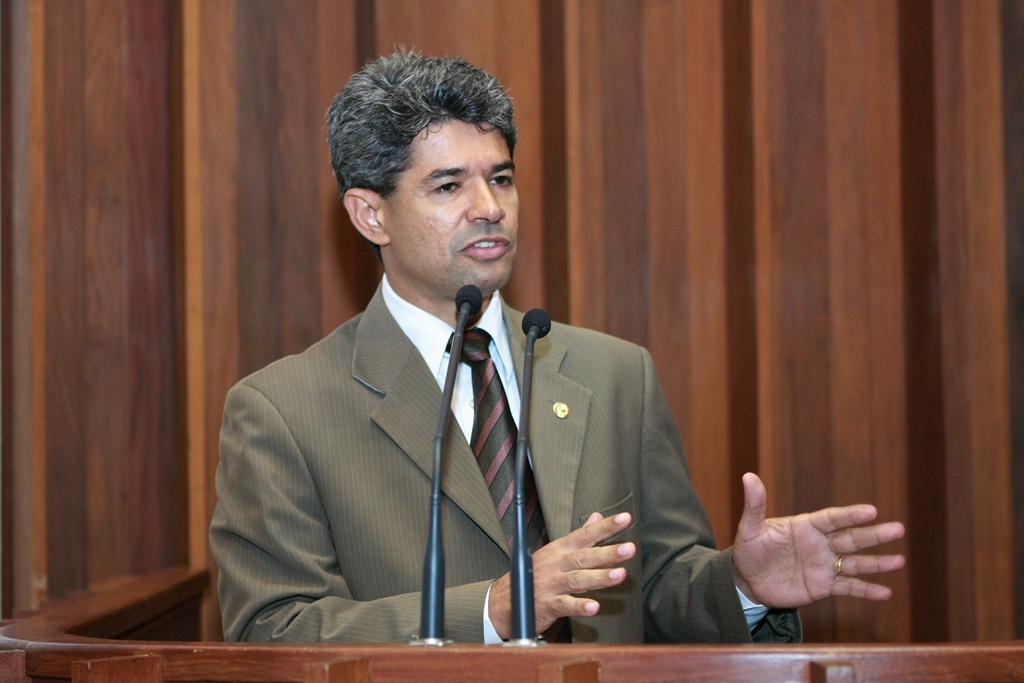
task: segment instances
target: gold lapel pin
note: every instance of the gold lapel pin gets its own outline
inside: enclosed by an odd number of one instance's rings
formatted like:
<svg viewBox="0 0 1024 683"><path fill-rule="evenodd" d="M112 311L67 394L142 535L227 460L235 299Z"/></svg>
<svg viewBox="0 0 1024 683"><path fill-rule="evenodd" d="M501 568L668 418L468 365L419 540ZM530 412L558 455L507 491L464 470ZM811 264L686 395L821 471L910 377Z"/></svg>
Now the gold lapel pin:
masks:
<svg viewBox="0 0 1024 683"><path fill-rule="evenodd" d="M554 414L560 419L566 419L569 415L570 411L568 405L562 402L555 402L552 407Z"/></svg>

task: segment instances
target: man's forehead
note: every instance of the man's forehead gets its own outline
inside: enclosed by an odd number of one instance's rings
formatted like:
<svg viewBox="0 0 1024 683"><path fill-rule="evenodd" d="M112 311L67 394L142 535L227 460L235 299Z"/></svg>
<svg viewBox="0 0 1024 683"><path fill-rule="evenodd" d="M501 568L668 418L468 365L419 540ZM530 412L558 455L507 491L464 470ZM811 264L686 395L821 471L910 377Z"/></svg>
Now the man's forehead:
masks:
<svg viewBox="0 0 1024 683"><path fill-rule="evenodd" d="M506 141L498 129L481 130L477 125L455 120L430 125L418 134L410 145L410 171L414 171L416 181L435 175L452 175L452 170L456 169L494 172L498 167L511 168L511 158Z"/></svg>

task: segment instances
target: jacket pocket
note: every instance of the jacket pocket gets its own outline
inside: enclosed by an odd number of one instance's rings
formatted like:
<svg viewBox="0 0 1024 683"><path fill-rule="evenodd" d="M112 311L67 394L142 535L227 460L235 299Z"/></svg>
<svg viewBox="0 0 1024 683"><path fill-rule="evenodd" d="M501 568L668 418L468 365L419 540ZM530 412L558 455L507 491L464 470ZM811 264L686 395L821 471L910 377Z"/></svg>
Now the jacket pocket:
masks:
<svg viewBox="0 0 1024 683"><path fill-rule="evenodd" d="M633 498L631 491L621 500L607 507L597 510L603 517L610 517L622 512L629 512L631 516L631 520L629 526L613 535L601 541L598 545L607 545L629 540L628 537L632 537L632 532L636 524L636 515L634 511ZM593 511L577 517L576 528L582 527L590 515Z"/></svg>

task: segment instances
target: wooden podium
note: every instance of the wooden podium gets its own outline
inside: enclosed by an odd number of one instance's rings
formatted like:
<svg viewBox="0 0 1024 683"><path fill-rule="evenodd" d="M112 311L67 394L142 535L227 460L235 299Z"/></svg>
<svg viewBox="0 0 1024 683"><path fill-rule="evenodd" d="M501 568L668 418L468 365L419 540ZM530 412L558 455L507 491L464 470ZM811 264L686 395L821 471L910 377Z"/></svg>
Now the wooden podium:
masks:
<svg viewBox="0 0 1024 683"><path fill-rule="evenodd" d="M198 642L199 606L208 578L205 571L168 570L152 576L118 581L88 594L73 597L0 627L0 683L32 681L298 681L307 683L386 681L541 681L547 682L646 681L793 681L807 682L898 681L1024 681L1024 642L931 645L755 646L610 646L555 644L527 650L478 645L459 645L437 649L392 645L248 645Z"/></svg>

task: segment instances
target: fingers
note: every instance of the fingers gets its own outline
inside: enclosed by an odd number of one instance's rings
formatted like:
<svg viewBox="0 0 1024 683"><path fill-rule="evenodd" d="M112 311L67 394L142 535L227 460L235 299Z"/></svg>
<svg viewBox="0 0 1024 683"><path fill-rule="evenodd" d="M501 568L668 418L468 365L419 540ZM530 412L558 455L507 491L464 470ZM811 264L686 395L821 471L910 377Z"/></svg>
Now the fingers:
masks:
<svg viewBox="0 0 1024 683"><path fill-rule="evenodd" d="M559 567L562 571L593 569L612 566L623 562L633 557L636 551L636 547L634 543L629 542L621 544L588 548L567 552L562 555Z"/></svg>
<svg viewBox="0 0 1024 683"><path fill-rule="evenodd" d="M562 616L580 616L578 617L593 616L599 612L600 606L598 602L591 599L581 598L577 598L570 595L563 595L557 597L552 603L553 613Z"/></svg>
<svg viewBox="0 0 1024 683"><path fill-rule="evenodd" d="M831 594L834 596L846 596L878 601L889 600L892 596L892 592L890 588L877 584L869 583L859 579L853 578L839 577L833 584ZM845 561L844 563L844 573L845 571Z"/></svg>
<svg viewBox="0 0 1024 683"><path fill-rule="evenodd" d="M594 546L602 541L627 528L632 520L631 515L624 512L604 519L600 514L595 512L588 519L583 526L560 539L554 542L564 547L580 549Z"/></svg>
<svg viewBox="0 0 1024 683"><path fill-rule="evenodd" d="M902 569L905 565L905 558L901 555L843 555L842 568L839 578L870 574L882 573Z"/></svg>
<svg viewBox="0 0 1024 683"><path fill-rule="evenodd" d="M828 534L840 529L863 525L874 520L877 516L877 509L868 503L848 506L827 508L807 514L809 522L820 532Z"/></svg>
<svg viewBox="0 0 1024 683"><path fill-rule="evenodd" d="M760 530L765 520L767 508L767 493L764 484L756 474L748 472L743 475L742 480L744 491L744 510L738 527L737 536L741 538L756 535Z"/></svg>
<svg viewBox="0 0 1024 683"><path fill-rule="evenodd" d="M593 512L579 529L538 549L533 557L537 629L542 630L560 616L590 616L600 611L599 603L590 597L575 597L581 593L599 591L619 584L627 579L627 570L620 565L634 557L637 551L635 543L629 542L602 546L598 544L628 527L632 521L630 513L621 513L608 518Z"/></svg>
<svg viewBox="0 0 1024 683"><path fill-rule="evenodd" d="M904 525L896 521L867 527L859 527L840 530L829 535L829 544L835 554L848 554L903 538L905 531Z"/></svg>
<svg viewBox="0 0 1024 683"><path fill-rule="evenodd" d="M613 569L580 570L564 573L561 593L571 595L601 590L621 583L627 577L625 568L618 567Z"/></svg>

